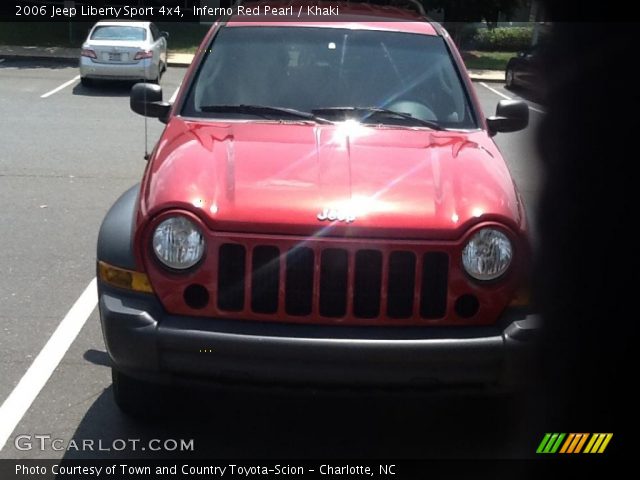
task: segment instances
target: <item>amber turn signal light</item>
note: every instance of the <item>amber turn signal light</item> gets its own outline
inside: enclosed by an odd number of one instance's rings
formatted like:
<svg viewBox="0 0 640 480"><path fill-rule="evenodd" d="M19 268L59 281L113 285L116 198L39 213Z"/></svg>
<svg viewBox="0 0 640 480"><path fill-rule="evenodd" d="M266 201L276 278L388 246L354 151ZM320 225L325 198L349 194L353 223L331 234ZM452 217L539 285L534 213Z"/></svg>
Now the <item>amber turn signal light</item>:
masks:
<svg viewBox="0 0 640 480"><path fill-rule="evenodd" d="M153 293L153 289L149 281L148 277L145 273L133 271L116 267L101 261L98 262L100 280L112 286L129 290L146 293Z"/></svg>

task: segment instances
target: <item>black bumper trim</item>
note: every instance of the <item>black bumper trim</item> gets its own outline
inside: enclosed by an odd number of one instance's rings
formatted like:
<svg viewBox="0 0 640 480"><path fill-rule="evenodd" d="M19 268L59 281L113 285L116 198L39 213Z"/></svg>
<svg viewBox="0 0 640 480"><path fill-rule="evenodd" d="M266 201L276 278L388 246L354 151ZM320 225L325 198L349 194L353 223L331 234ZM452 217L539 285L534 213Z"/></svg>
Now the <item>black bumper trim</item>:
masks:
<svg viewBox="0 0 640 480"><path fill-rule="evenodd" d="M326 385L359 387L370 386L423 386L467 384L514 384L522 375L522 369L529 361L527 354L540 326L537 316L510 311L500 319L499 327L448 328L442 327L340 327L317 325L280 324L168 315L154 296L120 291L99 285L101 321L107 349L115 367L133 376L159 382L184 382L191 378L261 384Z"/></svg>

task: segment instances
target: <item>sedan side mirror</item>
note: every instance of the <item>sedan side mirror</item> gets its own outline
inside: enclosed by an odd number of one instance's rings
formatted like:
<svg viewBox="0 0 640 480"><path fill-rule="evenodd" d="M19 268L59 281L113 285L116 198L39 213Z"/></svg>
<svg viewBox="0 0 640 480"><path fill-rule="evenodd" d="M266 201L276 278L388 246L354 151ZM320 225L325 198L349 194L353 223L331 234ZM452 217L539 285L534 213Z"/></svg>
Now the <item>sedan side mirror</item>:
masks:
<svg viewBox="0 0 640 480"><path fill-rule="evenodd" d="M494 135L499 132L515 132L523 129L528 125L529 119L529 108L526 102L519 100L501 100L498 104L496 110L496 115L491 117L487 118L487 122L490 134Z"/></svg>
<svg viewBox="0 0 640 480"><path fill-rule="evenodd" d="M163 31L161 33L160 31L160 36L163 37L168 40L170 35L169 32Z"/></svg>
<svg viewBox="0 0 640 480"><path fill-rule="evenodd" d="M135 112L141 115L158 119L164 123L168 122L168 115L171 107L170 103L162 101L162 89L158 84L142 83L136 83L132 88L130 94L130 108Z"/></svg>

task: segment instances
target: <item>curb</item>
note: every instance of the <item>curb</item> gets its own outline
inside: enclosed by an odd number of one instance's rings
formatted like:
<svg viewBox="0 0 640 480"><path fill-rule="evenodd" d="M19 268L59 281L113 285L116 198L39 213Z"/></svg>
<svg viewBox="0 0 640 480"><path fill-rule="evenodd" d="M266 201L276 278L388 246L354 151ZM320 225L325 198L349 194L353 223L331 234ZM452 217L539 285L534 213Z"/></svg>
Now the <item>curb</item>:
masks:
<svg viewBox="0 0 640 480"><path fill-rule="evenodd" d="M191 61L187 63L188 62L177 60L171 60L167 59L167 65L170 66L183 68L187 68L191 65Z"/></svg>
<svg viewBox="0 0 640 480"><path fill-rule="evenodd" d="M501 83L505 83L505 77L504 70L498 70L476 69L467 69L467 72L470 77L472 81L484 82Z"/></svg>
<svg viewBox="0 0 640 480"><path fill-rule="evenodd" d="M40 61L47 60L68 64L77 64L80 58L75 58L59 56L52 56L40 54L33 54L27 55L8 53L4 53L0 52L0 57L4 59L27 59Z"/></svg>
<svg viewBox="0 0 640 480"><path fill-rule="evenodd" d="M497 83L504 83L504 78L490 77L489 78L472 74L470 74L470 79L475 82Z"/></svg>

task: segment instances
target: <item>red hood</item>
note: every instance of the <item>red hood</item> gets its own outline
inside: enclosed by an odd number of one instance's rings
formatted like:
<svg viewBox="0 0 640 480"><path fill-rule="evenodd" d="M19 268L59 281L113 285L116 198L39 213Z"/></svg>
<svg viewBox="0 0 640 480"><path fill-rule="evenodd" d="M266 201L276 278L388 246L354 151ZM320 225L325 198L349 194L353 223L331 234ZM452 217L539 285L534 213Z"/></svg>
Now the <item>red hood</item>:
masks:
<svg viewBox="0 0 640 480"><path fill-rule="evenodd" d="M311 235L324 228L326 234L371 237L422 238L457 238L472 222L494 219L518 229L521 223L517 196L508 170L494 144L483 131L470 133L438 132L422 129L366 127L349 123L333 125L258 123L254 122L202 123L173 118L163 136L144 182L141 198L141 215L146 218L169 208L187 208L198 214L211 228L219 231ZM338 210L356 219L351 223L320 221L317 217L325 208Z"/></svg>

